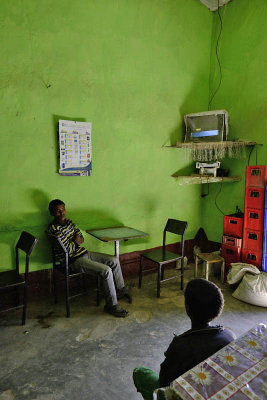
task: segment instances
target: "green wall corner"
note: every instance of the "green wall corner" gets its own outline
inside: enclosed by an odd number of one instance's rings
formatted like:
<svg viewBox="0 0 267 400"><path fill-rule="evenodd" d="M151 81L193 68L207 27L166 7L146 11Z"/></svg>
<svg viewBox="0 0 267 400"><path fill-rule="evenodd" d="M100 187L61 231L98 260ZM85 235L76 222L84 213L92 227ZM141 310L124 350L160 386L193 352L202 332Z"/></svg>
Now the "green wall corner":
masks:
<svg viewBox="0 0 267 400"><path fill-rule="evenodd" d="M170 151L161 147L183 139L183 114L207 110L210 89L216 66L213 58L214 40L217 25L216 16L197 0L136 1L132 2L103 0L99 1L42 0L38 2L28 0L20 3L0 2L0 30L2 39L1 82L1 184L0 271L13 268L14 246L22 230L27 230L40 239L32 255L31 270L51 268L50 252L44 232L51 218L46 207L51 199L59 198L65 201L69 219L73 219L82 230L124 224L149 233L149 238L129 241L121 245L121 254L161 245L163 228L168 217L186 220L190 223L185 239L192 239L200 226L204 226L210 240L221 240L221 215L213 204L218 184L210 185L210 195L201 200L199 185L178 186L171 176L175 171L190 168L192 161L182 150ZM222 9L224 25L220 50L223 72L223 83L213 102L214 108L226 108L230 114L230 136L265 142L266 118L264 107L266 103L266 82L263 73L267 58L262 48L266 27L263 22L267 8L264 1L258 0L258 8L253 8L249 0L244 0L246 7L234 0ZM60 177L58 171L57 121L61 118L92 122L92 159L93 175L89 177ZM242 175L242 183L225 184L218 199L228 213L236 203L242 205L246 159L225 162L235 173ZM88 249L113 253L113 246L99 242L85 234L85 243ZM258 161L266 164L266 146L258 149ZM255 161L255 150L250 160Z"/></svg>

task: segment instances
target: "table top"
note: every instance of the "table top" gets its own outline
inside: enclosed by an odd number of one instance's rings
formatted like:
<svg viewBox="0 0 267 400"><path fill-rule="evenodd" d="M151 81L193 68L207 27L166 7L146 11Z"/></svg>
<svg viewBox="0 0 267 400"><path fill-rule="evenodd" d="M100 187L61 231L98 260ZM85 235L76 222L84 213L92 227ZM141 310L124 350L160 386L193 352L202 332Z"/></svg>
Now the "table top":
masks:
<svg viewBox="0 0 267 400"><path fill-rule="evenodd" d="M219 400L223 400L231 398L231 400L258 400L267 398L267 374L266 367L267 359L266 355L267 349L267 328L263 325L256 325L256 326L219 351L184 374L172 382L168 388L161 388L154 392L154 400L160 399L171 400L202 400L206 399Z"/></svg>
<svg viewBox="0 0 267 400"><path fill-rule="evenodd" d="M197 254L197 257L204 261L211 263L219 262L223 261L223 258L219 255L215 253L201 253Z"/></svg>
<svg viewBox="0 0 267 400"><path fill-rule="evenodd" d="M100 240L106 242L125 240L144 237L149 236L147 233L140 231L130 227L124 226L118 226L120 227L115 227L99 229L86 230L86 232Z"/></svg>

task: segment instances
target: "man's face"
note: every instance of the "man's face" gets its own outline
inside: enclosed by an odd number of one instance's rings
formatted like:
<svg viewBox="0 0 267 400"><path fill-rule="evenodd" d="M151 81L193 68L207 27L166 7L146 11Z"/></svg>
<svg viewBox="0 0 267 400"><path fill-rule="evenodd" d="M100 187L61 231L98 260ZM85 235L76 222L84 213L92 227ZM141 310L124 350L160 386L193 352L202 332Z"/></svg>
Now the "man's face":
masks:
<svg viewBox="0 0 267 400"><path fill-rule="evenodd" d="M63 225L65 221L66 217L66 213L65 206L64 204L59 204L61 205L56 206L52 215L53 215L56 221L61 225Z"/></svg>

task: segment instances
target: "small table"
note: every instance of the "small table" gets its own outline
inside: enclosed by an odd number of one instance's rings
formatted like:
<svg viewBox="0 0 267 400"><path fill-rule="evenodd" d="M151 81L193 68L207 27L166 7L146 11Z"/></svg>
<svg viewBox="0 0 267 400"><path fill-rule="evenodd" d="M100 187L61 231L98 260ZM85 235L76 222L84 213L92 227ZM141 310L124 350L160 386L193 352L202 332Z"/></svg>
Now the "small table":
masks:
<svg viewBox="0 0 267 400"><path fill-rule="evenodd" d="M119 258L119 241L123 240L126 241L129 239L133 239L146 237L149 236L147 233L140 231L130 227L124 226L118 226L120 227L115 227L99 229L86 230L86 232L98 239L105 242L115 242L115 256Z"/></svg>
<svg viewBox="0 0 267 400"><path fill-rule="evenodd" d="M215 263L222 263L221 270L221 282L224 283L224 278L225 262L224 258L215 253L200 253L196 255L195 262L195 270L194 277L197 278L198 264L199 259L203 261L205 268L205 279L208 280L209 276L209 265Z"/></svg>
<svg viewBox="0 0 267 400"><path fill-rule="evenodd" d="M182 375L171 383L169 387L157 389L154 394L153 400L190 400L194 399L201 400L207 399L214 400L224 400L228 399L235 400L260 400L266 398L266 393L267 371L266 372L267 330L264 324L259 324L226 346L210 357Z"/></svg>

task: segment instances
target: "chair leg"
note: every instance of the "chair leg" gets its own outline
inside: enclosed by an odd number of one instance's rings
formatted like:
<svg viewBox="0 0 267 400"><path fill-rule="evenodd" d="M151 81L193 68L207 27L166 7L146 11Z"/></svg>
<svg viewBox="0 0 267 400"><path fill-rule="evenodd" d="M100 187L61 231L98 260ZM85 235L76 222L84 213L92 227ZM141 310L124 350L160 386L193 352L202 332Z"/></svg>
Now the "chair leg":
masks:
<svg viewBox="0 0 267 400"><path fill-rule="evenodd" d="M181 290L183 290L184 286L184 257L182 257L181 262Z"/></svg>
<svg viewBox="0 0 267 400"><path fill-rule="evenodd" d="M140 258L140 262L139 273L139 288L141 288L142 282L142 268L143 268L142 264L143 258L141 254Z"/></svg>
<svg viewBox="0 0 267 400"><path fill-rule="evenodd" d="M15 288L15 305L19 305L20 303L20 295L19 291L20 293L20 289L17 285Z"/></svg>
<svg viewBox="0 0 267 400"><path fill-rule="evenodd" d="M57 290L56 275L56 271L53 267L53 285L54 295L54 299L55 305L58 301L57 294Z"/></svg>
<svg viewBox="0 0 267 400"><path fill-rule="evenodd" d="M22 322L22 325L25 325L26 319L27 302L27 287L28 285L27 280L24 285L24 289L23 304Z"/></svg>
<svg viewBox="0 0 267 400"><path fill-rule="evenodd" d="M161 275L162 271L161 270L161 266L162 268L161 264L158 264L158 272L157 287L157 297L160 298L160 289Z"/></svg>
<svg viewBox="0 0 267 400"><path fill-rule="evenodd" d="M69 277L70 276L66 275L65 284L66 282L66 312L68 319L70 316L70 311L69 296Z"/></svg>
<svg viewBox="0 0 267 400"><path fill-rule="evenodd" d="M162 265L161 268L161 280L164 280L164 265Z"/></svg>

